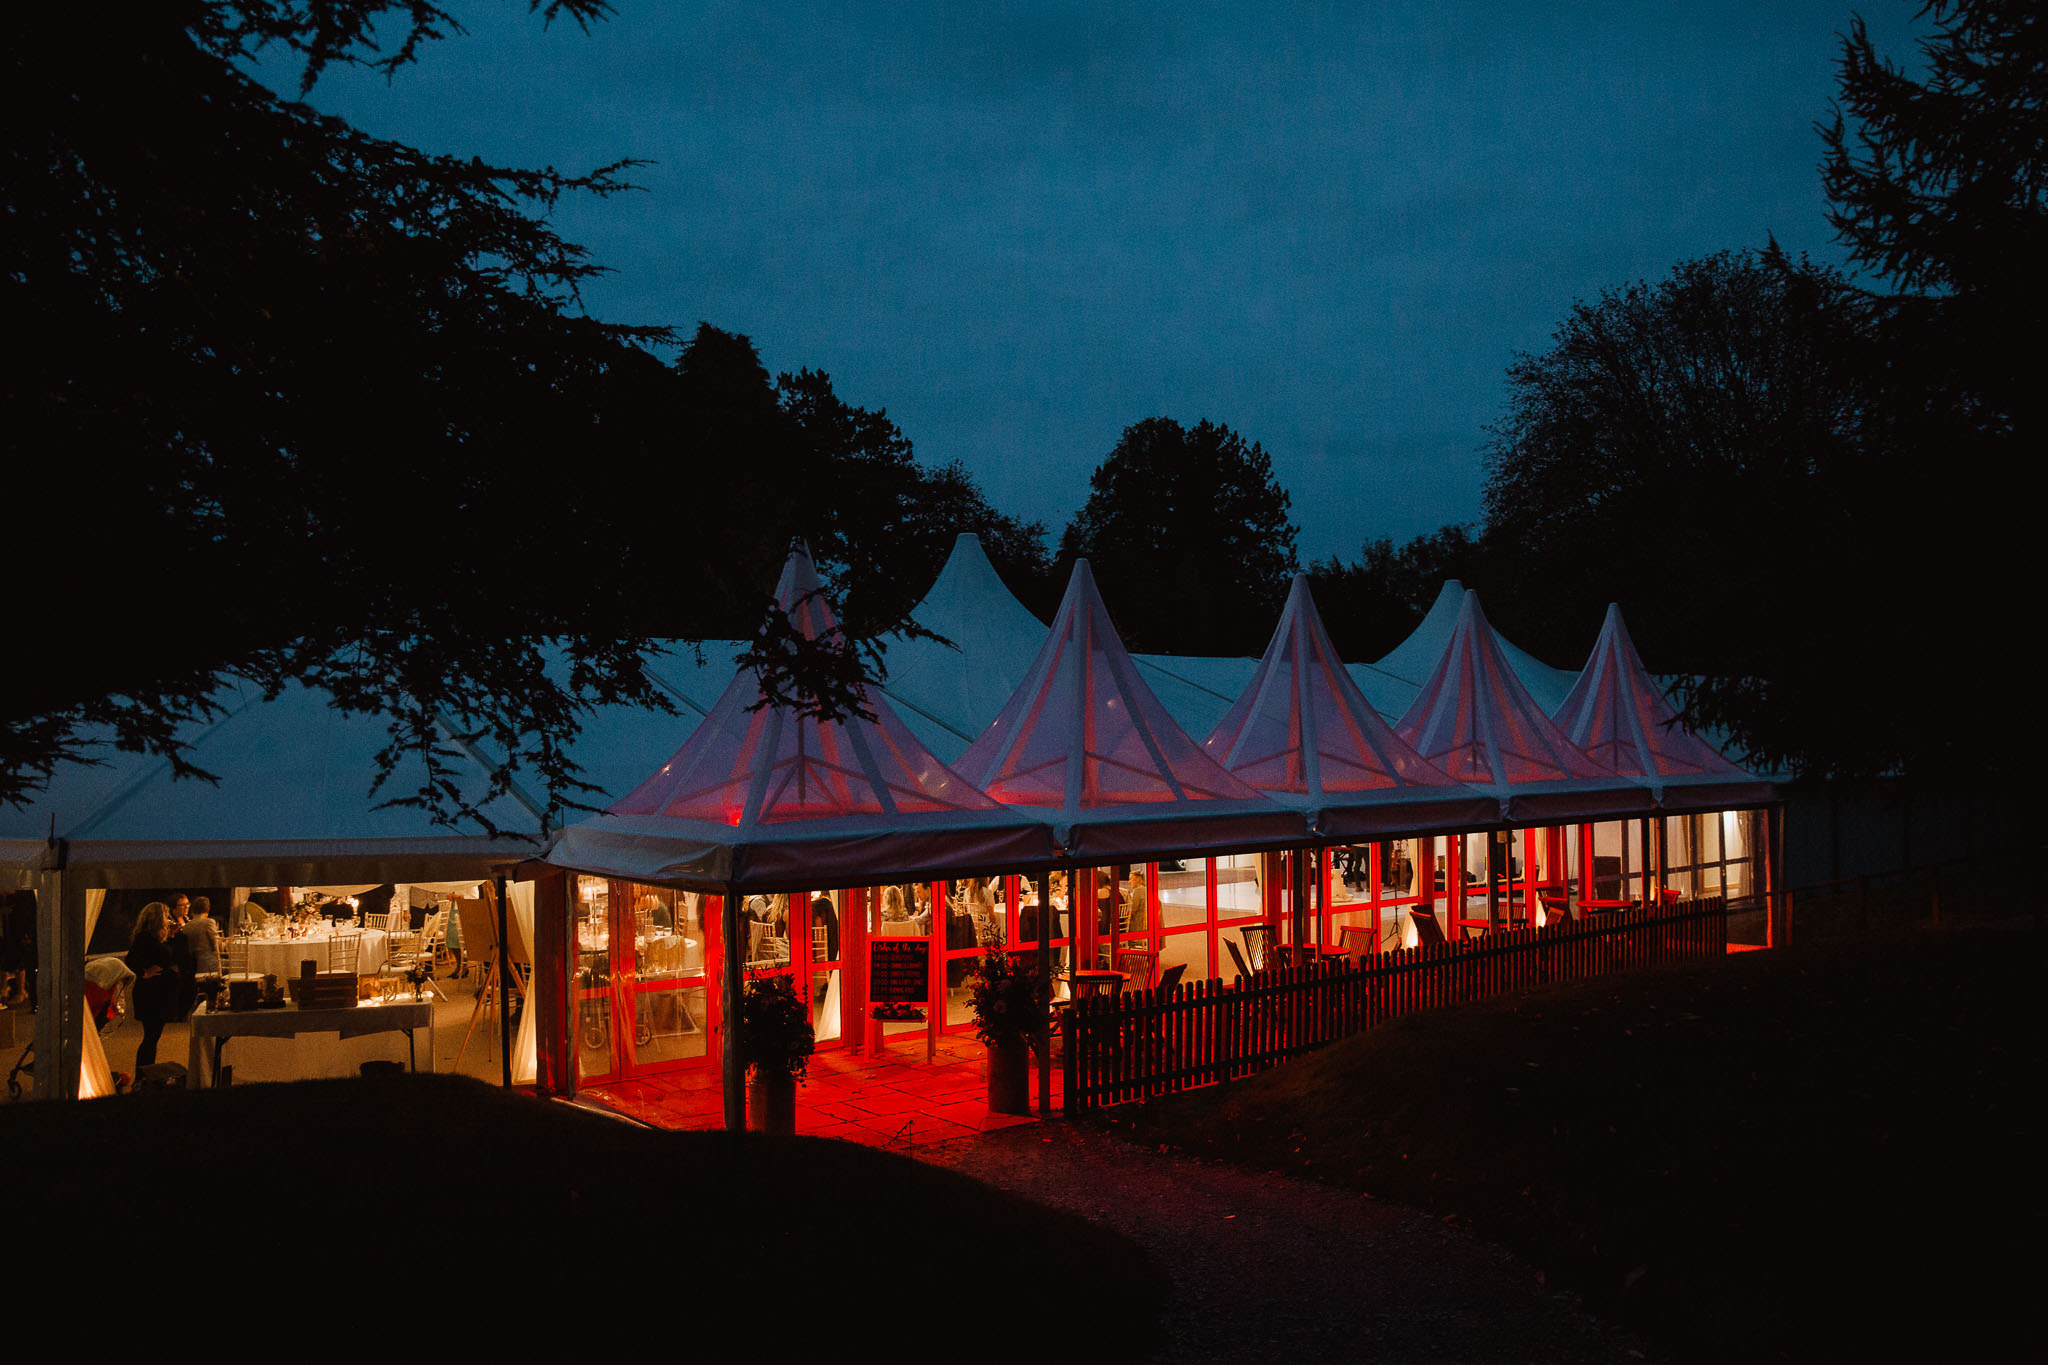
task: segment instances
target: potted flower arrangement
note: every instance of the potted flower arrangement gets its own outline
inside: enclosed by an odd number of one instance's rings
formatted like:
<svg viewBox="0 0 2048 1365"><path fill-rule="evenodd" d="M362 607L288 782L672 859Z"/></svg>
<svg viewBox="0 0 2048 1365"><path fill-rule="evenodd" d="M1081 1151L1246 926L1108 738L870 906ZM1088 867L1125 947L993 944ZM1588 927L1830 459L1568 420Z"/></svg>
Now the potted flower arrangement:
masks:
<svg viewBox="0 0 2048 1365"><path fill-rule="evenodd" d="M789 976L776 975L749 981L744 994L741 1013L741 1051L749 1073L748 1127L755 1131L793 1135L795 1122L795 1086L803 1079L815 1044L809 1011Z"/></svg>
<svg viewBox="0 0 2048 1365"><path fill-rule="evenodd" d="M1029 1114L1030 1050L1047 1001L1046 985L1034 970L1011 953L993 946L983 953L967 983L978 1036L988 1048L988 1103L994 1113Z"/></svg>

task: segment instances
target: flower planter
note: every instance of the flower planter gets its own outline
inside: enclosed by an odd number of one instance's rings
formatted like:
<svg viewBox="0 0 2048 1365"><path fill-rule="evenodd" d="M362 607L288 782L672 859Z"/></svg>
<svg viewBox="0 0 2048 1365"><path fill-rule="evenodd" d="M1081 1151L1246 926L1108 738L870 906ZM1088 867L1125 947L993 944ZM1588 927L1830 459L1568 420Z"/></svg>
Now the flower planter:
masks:
<svg viewBox="0 0 2048 1365"><path fill-rule="evenodd" d="M1013 1115L1026 1115L1030 1114L1030 1047L1022 1040L988 1046L987 1083L988 1104L992 1112Z"/></svg>
<svg viewBox="0 0 2048 1365"><path fill-rule="evenodd" d="M749 1131L793 1136L795 1129L795 1080L787 1075L763 1075L758 1070L748 1085L747 1110L747 1127Z"/></svg>

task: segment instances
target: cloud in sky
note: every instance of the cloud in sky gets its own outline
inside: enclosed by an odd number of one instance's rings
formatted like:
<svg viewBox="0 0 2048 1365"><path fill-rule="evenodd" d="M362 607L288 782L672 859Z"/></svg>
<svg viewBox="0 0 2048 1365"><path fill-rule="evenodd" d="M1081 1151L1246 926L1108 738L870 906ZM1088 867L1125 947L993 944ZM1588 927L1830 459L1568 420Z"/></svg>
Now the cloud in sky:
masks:
<svg viewBox="0 0 2048 1365"><path fill-rule="evenodd" d="M1124 426L1153 415L1223 421L1265 446L1294 499L1307 555L1352 554L1363 539L1478 518L1483 426L1498 414L1513 352L1542 346L1573 302L1721 248L1780 243L1833 261L1812 123L1826 116L1846 0L1391 5L783 4L620 4L611 23L543 32L520 4L458 5L469 35L433 45L394 83L348 71L324 76L311 101L377 132L432 149L577 170L624 155L648 159L640 195L563 207L557 219L616 272L589 292L593 312L625 322L711 323L752 336L770 369L824 368L848 401L889 410L927 461L962 460L1004 508L1061 527ZM1868 6L1879 47L1905 58L1910 6Z"/></svg>

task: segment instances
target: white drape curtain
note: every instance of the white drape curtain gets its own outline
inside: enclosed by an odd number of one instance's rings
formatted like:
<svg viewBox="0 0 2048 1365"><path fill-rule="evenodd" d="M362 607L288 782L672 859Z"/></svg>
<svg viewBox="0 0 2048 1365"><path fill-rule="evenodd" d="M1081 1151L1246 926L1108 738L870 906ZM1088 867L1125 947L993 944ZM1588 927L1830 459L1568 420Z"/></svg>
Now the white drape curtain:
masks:
<svg viewBox="0 0 2048 1365"><path fill-rule="evenodd" d="M83 1099L114 1095L115 1091L111 1070L103 1048L99 1032L87 1010L83 1022L83 1043L77 1097ZM106 897L105 888L95 888L84 891L85 911L84 943L90 944ZM55 1058L48 1064L55 1071Z"/></svg>
<svg viewBox="0 0 2048 1365"><path fill-rule="evenodd" d="M529 990L511 1053L511 1074L514 1085L532 1085L537 1080L536 1009ZM530 948L534 944L535 882L510 882L507 888L509 909L518 926L520 940Z"/></svg>

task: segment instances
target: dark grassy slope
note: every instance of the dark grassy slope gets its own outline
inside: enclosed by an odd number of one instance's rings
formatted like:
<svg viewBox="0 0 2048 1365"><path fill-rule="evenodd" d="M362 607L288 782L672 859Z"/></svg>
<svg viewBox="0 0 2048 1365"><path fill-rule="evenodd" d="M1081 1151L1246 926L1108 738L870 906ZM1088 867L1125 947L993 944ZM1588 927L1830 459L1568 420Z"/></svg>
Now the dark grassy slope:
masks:
<svg viewBox="0 0 2048 1365"><path fill-rule="evenodd" d="M1820 1357L1926 1339L1951 1350L2025 1329L2043 1256L2042 932L2029 927L1896 935L1584 983L1404 1019L1257 1078L1148 1107L1112 1111L1111 1122L1138 1140L1301 1174L1467 1221L1679 1354L1702 1359Z"/></svg>
<svg viewBox="0 0 2048 1365"><path fill-rule="evenodd" d="M1165 1283L1141 1250L1120 1235L955 1174L885 1152L832 1141L657 1132L455 1078L315 1082L0 1108L8 1206L30 1250L28 1297L59 1290L76 1270L119 1322L164 1304L166 1330L187 1337L202 1285L208 1322L232 1326L231 1339L259 1329L318 1339L333 1331L330 1296L358 1301L376 1280L371 1315L415 1343L534 1345L571 1335L673 1344L752 1341L776 1352L889 1340L920 1353L933 1342L968 1344L995 1358L1019 1358L1041 1348L1013 1307L1043 1281L1125 1285L1116 1302L1081 1301L1082 1326L1121 1358L1144 1359L1154 1347Z"/></svg>

